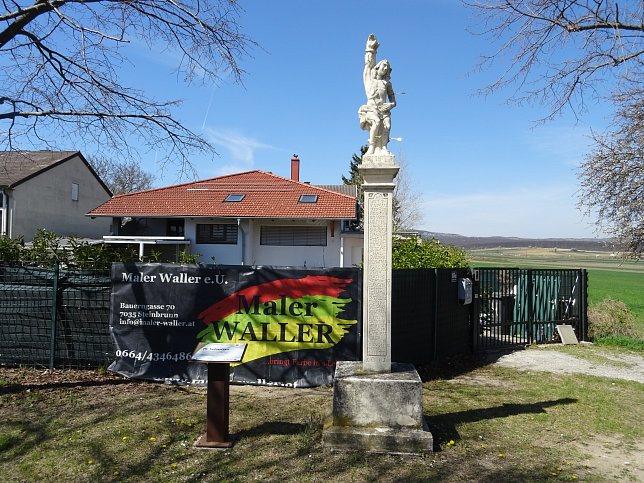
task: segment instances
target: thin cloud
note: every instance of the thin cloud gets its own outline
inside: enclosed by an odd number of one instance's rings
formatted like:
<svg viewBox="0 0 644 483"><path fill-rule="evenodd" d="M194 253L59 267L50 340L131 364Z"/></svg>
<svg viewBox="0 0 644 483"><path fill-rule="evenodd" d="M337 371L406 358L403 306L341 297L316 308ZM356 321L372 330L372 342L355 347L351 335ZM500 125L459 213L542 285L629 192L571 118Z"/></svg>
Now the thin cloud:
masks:
<svg viewBox="0 0 644 483"><path fill-rule="evenodd" d="M271 145L263 143L250 137L246 136L238 131L229 129L223 129L205 128L205 134L209 141L213 143L218 151L222 148L227 151L235 166L243 166L244 170L252 169L254 165L256 151L261 150L268 149L272 150L277 148Z"/></svg>

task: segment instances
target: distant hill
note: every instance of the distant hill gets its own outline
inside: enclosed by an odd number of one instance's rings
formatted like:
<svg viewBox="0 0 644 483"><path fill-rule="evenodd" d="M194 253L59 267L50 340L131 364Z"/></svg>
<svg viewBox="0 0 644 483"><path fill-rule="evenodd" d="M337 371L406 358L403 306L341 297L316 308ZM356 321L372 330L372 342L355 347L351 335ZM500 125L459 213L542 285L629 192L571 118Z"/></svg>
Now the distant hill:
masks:
<svg viewBox="0 0 644 483"><path fill-rule="evenodd" d="M614 244L611 244L611 240L607 239L579 238L581 239L561 238L548 238L540 239L494 236L496 237L471 237L454 234L439 233L420 230L418 232L423 239L428 239L435 238L445 245L453 244L452 245L461 247L467 250L493 248L499 247L510 248L523 247L554 248L588 250L596 250L611 251L615 249Z"/></svg>

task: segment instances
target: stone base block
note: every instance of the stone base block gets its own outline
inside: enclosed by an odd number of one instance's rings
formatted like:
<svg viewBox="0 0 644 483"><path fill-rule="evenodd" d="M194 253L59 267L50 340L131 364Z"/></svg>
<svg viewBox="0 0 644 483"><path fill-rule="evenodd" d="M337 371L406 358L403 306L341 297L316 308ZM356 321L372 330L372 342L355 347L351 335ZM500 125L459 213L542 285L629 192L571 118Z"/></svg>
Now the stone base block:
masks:
<svg viewBox="0 0 644 483"><path fill-rule="evenodd" d="M422 381L412 364L392 363L391 373L364 373L361 362L339 361L336 367L333 404L333 421L331 426L323 431L323 445L339 450L354 449L377 452L407 454L417 454L421 452L431 452L433 448L433 439L424 421L422 411Z"/></svg>
<svg viewBox="0 0 644 483"><path fill-rule="evenodd" d="M374 428L353 426L351 427L331 426L323 431L323 445L333 450L342 451L357 450L375 453L410 455L416 455L433 452L433 437L426 427L420 430L378 427Z"/></svg>

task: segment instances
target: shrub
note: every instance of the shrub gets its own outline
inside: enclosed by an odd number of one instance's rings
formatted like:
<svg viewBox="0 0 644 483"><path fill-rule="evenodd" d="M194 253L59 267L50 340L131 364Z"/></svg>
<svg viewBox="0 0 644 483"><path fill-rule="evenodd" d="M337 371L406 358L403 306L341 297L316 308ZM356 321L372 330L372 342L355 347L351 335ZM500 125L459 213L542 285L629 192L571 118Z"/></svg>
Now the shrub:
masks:
<svg viewBox="0 0 644 483"><path fill-rule="evenodd" d="M588 308L588 335L592 338L597 338L611 336L623 336L637 338L639 335L635 323L635 317L633 313L625 303L608 297L597 304Z"/></svg>
<svg viewBox="0 0 644 483"><path fill-rule="evenodd" d="M422 241L417 237L412 237L405 240L393 240L392 263L392 268L396 269L411 268L467 268L469 265L469 260L467 254L462 248L451 245L442 245L438 240L434 239Z"/></svg>

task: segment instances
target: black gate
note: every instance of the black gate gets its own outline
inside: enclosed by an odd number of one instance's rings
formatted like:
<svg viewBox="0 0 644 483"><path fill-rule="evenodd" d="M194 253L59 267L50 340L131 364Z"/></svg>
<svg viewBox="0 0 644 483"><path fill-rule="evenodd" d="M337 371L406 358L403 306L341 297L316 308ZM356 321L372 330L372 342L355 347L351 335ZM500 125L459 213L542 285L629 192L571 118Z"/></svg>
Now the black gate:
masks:
<svg viewBox="0 0 644 483"><path fill-rule="evenodd" d="M475 342L476 349L483 349L550 342L558 336L554 326L561 324L571 325L579 341L587 339L586 309L587 305L587 270L491 268L473 269L475 306L474 307L478 338Z"/></svg>

